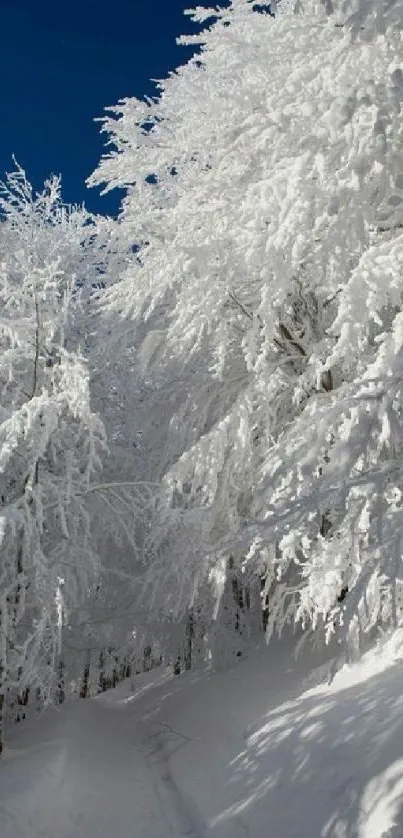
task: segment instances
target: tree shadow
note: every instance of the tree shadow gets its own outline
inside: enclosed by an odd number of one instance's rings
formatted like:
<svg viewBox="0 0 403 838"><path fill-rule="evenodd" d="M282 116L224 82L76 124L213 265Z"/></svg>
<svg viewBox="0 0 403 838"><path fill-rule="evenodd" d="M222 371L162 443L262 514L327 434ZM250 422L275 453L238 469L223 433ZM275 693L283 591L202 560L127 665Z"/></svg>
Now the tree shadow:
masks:
<svg viewBox="0 0 403 838"><path fill-rule="evenodd" d="M228 765L226 784L234 803L210 821L213 835L238 834L239 829L249 835L278 838L403 838L403 665L397 664L381 674L371 677L365 682L341 689L333 687L312 690L269 711L256 727L248 731L245 748Z"/></svg>

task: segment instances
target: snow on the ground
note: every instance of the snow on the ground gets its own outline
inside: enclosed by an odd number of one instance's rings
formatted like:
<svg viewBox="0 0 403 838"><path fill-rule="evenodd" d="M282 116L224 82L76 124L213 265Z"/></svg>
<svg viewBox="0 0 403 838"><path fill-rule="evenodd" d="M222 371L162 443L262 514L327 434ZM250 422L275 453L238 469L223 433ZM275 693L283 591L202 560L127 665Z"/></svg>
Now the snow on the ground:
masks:
<svg viewBox="0 0 403 838"><path fill-rule="evenodd" d="M90 701L78 701L15 729L0 768L0 838L248 838L403 838L403 633L399 632L350 668L342 670L331 685L319 682L327 668L318 669L320 653L306 652L296 663L291 656L289 640L252 653L223 674L189 674L176 679L154 671Z"/></svg>

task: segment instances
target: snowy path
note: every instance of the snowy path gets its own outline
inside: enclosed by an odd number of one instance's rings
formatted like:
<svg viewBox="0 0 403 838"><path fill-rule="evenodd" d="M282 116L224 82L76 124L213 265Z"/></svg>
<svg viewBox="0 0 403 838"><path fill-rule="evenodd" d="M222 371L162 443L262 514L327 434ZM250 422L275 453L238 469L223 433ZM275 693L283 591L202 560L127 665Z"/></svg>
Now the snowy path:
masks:
<svg viewBox="0 0 403 838"><path fill-rule="evenodd" d="M20 752L10 753L0 770L1 801L0 806L0 838L112 838L126 838L131 835L140 838L178 838L206 838L193 824L187 813L179 791L169 775L168 764L164 764L163 753L155 739L148 740L141 731L135 715L122 705L94 701L80 703L61 712L52 729L47 731L48 743L44 743L39 752L35 747Z"/></svg>
<svg viewBox="0 0 403 838"><path fill-rule="evenodd" d="M78 702L15 731L5 760L0 765L0 838L220 838L403 838L403 632L396 647L384 647L381 654L370 654L364 663L339 675L333 686L319 685L307 690L305 678L321 660L311 654L294 664L285 647L259 651L221 675L189 675L171 680L156 673L135 679L134 690L129 683L92 701Z"/></svg>
<svg viewBox="0 0 403 838"><path fill-rule="evenodd" d="M0 838L150 838L205 838L228 835L224 824L217 829L201 816L201 808L208 813L216 804L219 809L227 804L228 789L216 788L218 770L224 778L228 769L228 759L244 748L245 736L243 725L263 712L278 693L280 684L290 679L299 683L298 667L290 676L290 663L280 666L277 658L275 682L269 672L275 665L268 660L266 672L258 674L253 658L221 676L187 676L154 684L152 679L161 680L160 675L136 678L134 694L128 685L92 701L80 702L46 714L40 720L13 731L13 743L0 767ZM245 719L240 718L239 705L233 719L222 688L225 684L231 689L231 680L246 711ZM239 816L231 820L228 834L233 838L244 838L246 829L243 819ZM259 688L250 693L251 678ZM221 736L222 748L216 751ZM213 758L214 770L209 769Z"/></svg>

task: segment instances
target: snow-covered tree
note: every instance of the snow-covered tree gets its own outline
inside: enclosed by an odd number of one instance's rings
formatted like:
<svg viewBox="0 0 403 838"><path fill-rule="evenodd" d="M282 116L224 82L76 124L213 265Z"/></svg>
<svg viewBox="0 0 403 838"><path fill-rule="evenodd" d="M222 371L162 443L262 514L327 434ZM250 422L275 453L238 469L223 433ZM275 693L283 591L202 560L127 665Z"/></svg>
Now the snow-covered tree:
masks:
<svg viewBox="0 0 403 838"><path fill-rule="evenodd" d="M55 685L61 652L62 627L66 616L84 597L99 572L99 558L93 542L86 498L92 479L99 471L106 446L104 426L91 407L88 366L79 345L82 328L80 289L96 281L100 260L90 253L95 229L85 210L66 208L61 201L59 179L53 178L46 183L43 192L35 195L22 169L17 167L0 189L0 375L1 397L0 432L0 712L25 691L39 689L43 700L49 698Z"/></svg>
<svg viewBox="0 0 403 838"><path fill-rule="evenodd" d="M281 628L286 620L325 624L328 636L336 629L353 645L377 623L395 623L401 616L403 519L401 506L402 388L403 133L402 0L300 0L271 4L272 17L247 0L232 0L222 8L198 8L189 14L205 30L181 42L200 46L200 52L160 84L155 99L127 99L111 110L103 125L113 147L91 180L127 190L117 231L128 266L107 297L112 309L133 322L127 345L141 346L151 374L161 381L158 409L168 436L158 456L164 491L159 502L159 536L149 560L150 578L159 591L158 602L184 613L206 579L215 580L222 591L230 554L236 566L266 577L265 597L270 593L268 631ZM182 384L174 402L164 397L171 383Z"/></svg>

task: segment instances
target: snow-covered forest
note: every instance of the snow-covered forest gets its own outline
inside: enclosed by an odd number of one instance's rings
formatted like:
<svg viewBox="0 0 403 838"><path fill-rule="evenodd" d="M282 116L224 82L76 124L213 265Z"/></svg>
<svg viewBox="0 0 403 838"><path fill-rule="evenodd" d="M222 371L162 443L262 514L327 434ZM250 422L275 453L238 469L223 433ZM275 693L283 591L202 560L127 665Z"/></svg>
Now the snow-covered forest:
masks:
<svg viewBox="0 0 403 838"><path fill-rule="evenodd" d="M106 152L87 185L122 191L120 216L103 218L63 203L61 182L52 176L37 195L17 162L0 189L0 751L5 727L23 716L27 709L62 703L71 695L92 696L137 673L169 665L176 674L202 667L221 671L252 649L295 625L299 644L332 645L334 668L357 658L383 633L398 629L403 612L403 0L282 0L269 6L245 0L229 0L216 7L192 10L196 33L181 40L195 47L194 57L157 85L155 98L125 99L107 110L102 124Z"/></svg>

